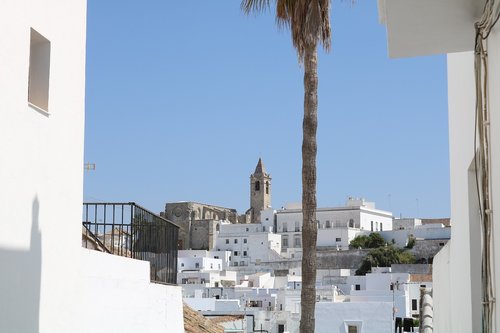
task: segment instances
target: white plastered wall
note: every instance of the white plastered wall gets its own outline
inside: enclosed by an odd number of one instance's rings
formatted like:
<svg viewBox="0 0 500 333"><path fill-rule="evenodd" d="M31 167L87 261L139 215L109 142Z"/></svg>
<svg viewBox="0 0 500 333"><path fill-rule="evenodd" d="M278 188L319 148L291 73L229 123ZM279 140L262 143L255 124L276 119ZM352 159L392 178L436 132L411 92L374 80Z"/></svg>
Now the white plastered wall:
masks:
<svg viewBox="0 0 500 333"><path fill-rule="evenodd" d="M81 218L83 166L86 0L66 1L62 0L8 0L0 2L0 27L2 45L0 49L0 112L2 119L0 123L0 259L2 266L0 277L0 332L75 332L80 312L78 302L80 291L80 279L77 268L81 243ZM50 60L49 116L28 106L28 81L30 46L30 28L35 29L51 42Z"/></svg>
<svg viewBox="0 0 500 333"><path fill-rule="evenodd" d="M184 332L183 320L182 293L181 287L151 283L149 273L149 262L111 255L91 250L82 249L82 259L81 274L83 278L82 295L79 300L82 305L83 315L78 324L82 331L90 333L97 332L145 332L165 332L180 333Z"/></svg>
<svg viewBox="0 0 500 333"><path fill-rule="evenodd" d="M448 304L450 313L461 313L461 321L453 321L445 314L444 318L434 317L436 326L448 329L454 332L480 332L481 325L480 310L480 291L478 287L480 283L480 246L477 241L479 227L478 220L474 218L474 205L477 200L477 195L472 181L473 173L471 166L474 155L474 108L475 102L474 87L474 65L472 52L448 54L448 95L449 117L450 165L451 220L453 224L450 246L449 275L453 277L449 282L449 287L441 285L446 282L446 276L437 279L433 287L436 291L434 303ZM435 263L437 272L445 270L446 259L441 255L442 259ZM445 295L448 288L451 294Z"/></svg>
<svg viewBox="0 0 500 333"><path fill-rule="evenodd" d="M489 84L490 110L491 148L491 169L492 203L494 231L493 241L494 251L494 269L495 277L493 282L496 286L496 290L495 297L497 300L495 319L498 328L500 324L500 307L498 303L500 296L499 292L500 288L500 246L498 245L500 240L500 228L498 223L500 223L500 129L500 96L499 92L500 88L500 27L498 22L488 38Z"/></svg>

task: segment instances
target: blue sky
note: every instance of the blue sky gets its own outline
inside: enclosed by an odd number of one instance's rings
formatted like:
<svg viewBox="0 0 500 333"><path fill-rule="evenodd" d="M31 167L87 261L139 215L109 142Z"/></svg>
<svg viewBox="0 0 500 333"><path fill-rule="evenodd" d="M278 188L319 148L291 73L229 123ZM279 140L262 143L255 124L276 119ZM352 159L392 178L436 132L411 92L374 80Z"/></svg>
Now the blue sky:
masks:
<svg viewBox="0 0 500 333"><path fill-rule="evenodd" d="M249 207L249 178L260 156L272 177L273 207L279 208L289 202L299 202L301 195L301 154L303 99L302 72L290 40L289 32L277 29L272 13L246 16L240 11L239 0L209 1L142 1L88 0L85 162L96 163L96 171L85 171L85 201L134 201L154 211L160 212L168 201L195 201L235 208L242 213ZM378 23L376 0L359 0L353 5L348 1L333 1L331 14L332 34L332 51L319 55L318 206L343 205L347 196L363 197L398 216L449 217L449 173L446 74L446 57L438 56L403 59L388 59L385 28Z"/></svg>

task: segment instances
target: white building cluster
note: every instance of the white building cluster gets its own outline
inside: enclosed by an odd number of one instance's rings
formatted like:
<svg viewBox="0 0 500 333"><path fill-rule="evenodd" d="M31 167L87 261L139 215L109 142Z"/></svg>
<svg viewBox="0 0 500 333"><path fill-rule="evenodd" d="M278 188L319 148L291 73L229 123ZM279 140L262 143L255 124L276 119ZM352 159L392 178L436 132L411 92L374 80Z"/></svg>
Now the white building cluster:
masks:
<svg viewBox="0 0 500 333"><path fill-rule="evenodd" d="M235 319L223 323L227 329L238 329L251 333L254 327L272 332L297 332L300 320L301 271L300 267L302 219L300 208L288 206L279 210L266 209L261 211L261 223L235 224L223 221L217 226L213 248L208 250L184 250L179 252L178 267L178 284L182 286L184 301L194 309L201 311L206 316L228 316ZM340 332L386 332L391 330L397 317L411 321L419 316L421 288L432 288L430 265L396 265L395 269L374 267L366 276L356 276L354 269L331 268L317 270L317 332L330 332L332 325L338 326ZM449 228L439 224L423 225L419 219L393 219L391 212L376 209L374 204L361 199L349 198L345 207L318 208L318 249L349 253L349 243L356 236L378 232L390 243L403 247L407 245L410 238L427 239L437 233L438 237L449 238ZM291 245L286 239L295 239Z"/></svg>

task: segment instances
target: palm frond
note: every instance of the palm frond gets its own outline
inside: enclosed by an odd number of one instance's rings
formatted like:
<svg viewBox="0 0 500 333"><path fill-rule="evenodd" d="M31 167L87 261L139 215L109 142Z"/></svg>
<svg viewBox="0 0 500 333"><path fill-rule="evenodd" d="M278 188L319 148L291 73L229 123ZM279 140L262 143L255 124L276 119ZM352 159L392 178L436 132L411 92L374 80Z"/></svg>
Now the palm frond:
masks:
<svg viewBox="0 0 500 333"><path fill-rule="evenodd" d="M276 4L276 21L279 28L290 28L292 37L292 41L299 58L299 62L303 60L305 50L308 46L315 45L319 42L323 45L324 49L328 51L331 45L331 34L329 12L330 8L330 0L242 0L241 7L243 11L247 14L251 12L261 12L270 9L272 3Z"/></svg>
<svg viewBox="0 0 500 333"><path fill-rule="evenodd" d="M242 11L246 14L248 14L252 12L259 12L264 11L270 8L270 4L271 0L242 0L241 5Z"/></svg>

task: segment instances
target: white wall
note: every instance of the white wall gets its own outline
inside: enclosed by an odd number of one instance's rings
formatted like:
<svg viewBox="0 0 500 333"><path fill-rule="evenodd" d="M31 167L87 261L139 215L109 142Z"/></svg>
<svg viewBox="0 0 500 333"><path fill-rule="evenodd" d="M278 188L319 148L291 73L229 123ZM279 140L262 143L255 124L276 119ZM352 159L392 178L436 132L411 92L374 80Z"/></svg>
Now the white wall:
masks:
<svg viewBox="0 0 500 333"><path fill-rule="evenodd" d="M318 208L316 215L318 221L318 246L326 246L333 247L338 246L342 249L348 249L349 242L362 230L366 232L371 231L371 225L373 221L373 231L380 231L381 225L384 230L392 230L392 213L372 208L361 206L350 206L348 207L334 207ZM296 236L300 236L302 229L302 214L301 209L283 209L276 212L277 218L277 228L276 232L288 238L288 246L283 246L282 251L286 252L288 248L296 248L294 240ZM340 241L336 240L340 237Z"/></svg>
<svg viewBox="0 0 500 333"><path fill-rule="evenodd" d="M393 230L408 229L414 229L414 228L422 225L421 220L422 219L412 218L394 218L393 221Z"/></svg>
<svg viewBox="0 0 500 333"><path fill-rule="evenodd" d="M473 173L469 171L473 159L474 145L474 110L475 104L474 89L473 56L472 52L448 54L448 95L449 117L450 169L451 220L453 220L452 237L455 241L450 244L450 275L454 277L450 281L450 289L456 294L452 296L450 304L451 313L461 313L461 323L452 323L451 330L455 332L481 332L480 306L478 291L474 286L480 286L480 242L475 241L471 243L471 236L477 235L479 226L477 220L472 217L474 209L470 205L478 199L471 181ZM459 298L455 299L459 294Z"/></svg>
<svg viewBox="0 0 500 333"><path fill-rule="evenodd" d="M180 333L184 332L181 287L151 283L149 273L149 262L122 257L85 249L81 249L83 285L77 287L82 289L81 299L73 299L75 303L80 301L83 309L82 317L77 322L73 323L73 327L81 327L83 332L152 332L165 332Z"/></svg>
<svg viewBox="0 0 500 333"><path fill-rule="evenodd" d="M500 110L500 97L498 93L500 86L500 26L497 24L490 35L488 42L489 73L490 80L489 85L490 107L491 169L492 203L492 210L498 213L493 217L494 221L493 224L498 224L500 220L498 212L500 211L500 195L498 195L500 188L500 117L497 110ZM500 254L497 246L495 250L493 271L496 272L493 283L497 286L494 298L500 299L499 287L500 285ZM493 242L500 240L500 228L494 228ZM497 304L495 308L495 319L496 323L500 322L500 308Z"/></svg>
<svg viewBox="0 0 500 333"><path fill-rule="evenodd" d="M222 260L218 259L203 257L184 257L182 258L178 258L178 271L192 270L205 271L203 270L214 271L222 271Z"/></svg>
<svg viewBox="0 0 500 333"><path fill-rule="evenodd" d="M44 1L24 0L0 1L0 26L2 45L0 49L0 89L1 93L0 106L2 117L0 124L0 259L2 265L0 277L0 332L72 332L79 331L75 324L81 314L79 304L74 300L80 297L80 278L77 272L81 242L81 227L83 160L85 62L86 0L48 0ZM51 42L50 59L49 116L28 106L28 80L30 49L30 30L31 26Z"/></svg>
<svg viewBox="0 0 500 333"><path fill-rule="evenodd" d="M278 259L281 248L281 236L268 231L264 231L262 225L258 224L230 224L225 225L221 225L220 233L218 234L216 244L216 249L223 251L231 251L231 266L252 266L257 263L271 260Z"/></svg>
<svg viewBox="0 0 500 333"><path fill-rule="evenodd" d="M450 267L450 251L451 243L455 240L452 240L446 244L434 258L433 263L433 269L432 273L433 279L433 303L434 319L433 324L436 332L451 332L452 317L452 309L451 305L452 301Z"/></svg>
<svg viewBox="0 0 500 333"><path fill-rule="evenodd" d="M317 242L317 246L320 247L324 246L325 247L337 247L341 250L348 250L350 242L358 235L362 233L359 229L348 228L347 227L343 228L323 229L318 229Z"/></svg>
<svg viewBox="0 0 500 333"><path fill-rule="evenodd" d="M230 262L229 259L231 256L231 252L229 251L216 251L196 250L179 250L178 253L178 258L198 258L203 257L217 259L221 259L222 261L222 269L226 269L226 267L228 267Z"/></svg>
<svg viewBox="0 0 500 333"><path fill-rule="evenodd" d="M475 102L474 65L472 52L448 54L448 93L449 115L451 213L453 224L452 237L453 241L438 254L434 263L434 302L437 312L434 318L435 326L440 329L457 332L481 332L481 303L480 280L481 258L479 219L477 212L477 195L475 187L475 176L473 160L474 144L474 112ZM491 151L491 178L493 211L500 210L500 197L493 195L500 186L500 177L498 173L500 166L500 118L495 110L500 109L500 99L497 92L500 87L500 29L496 25L488 39L489 79ZM450 313L461 313L460 323L452 319ZM494 255L494 267L500 267L500 256ZM493 283L499 286L500 276L497 271ZM495 227L493 238L499 239L500 231ZM496 307L496 322L500 317L500 308ZM449 304L448 308L442 305ZM498 292L494 297L498 298Z"/></svg>
<svg viewBox="0 0 500 333"><path fill-rule="evenodd" d="M316 305L316 320L315 333L329 333L334 332L343 333L347 333L347 325L358 325L358 333L385 333L393 331L392 322L392 303L388 302L377 302L355 303L343 302L339 303L329 302L318 302Z"/></svg>
<svg viewBox="0 0 500 333"><path fill-rule="evenodd" d="M410 236L420 239L441 239L446 240L451 238L451 227L432 227L409 229L405 229L385 231L380 232L380 234L384 239L384 240L390 244L394 239L395 245L399 247L404 247L408 244L408 240Z"/></svg>

